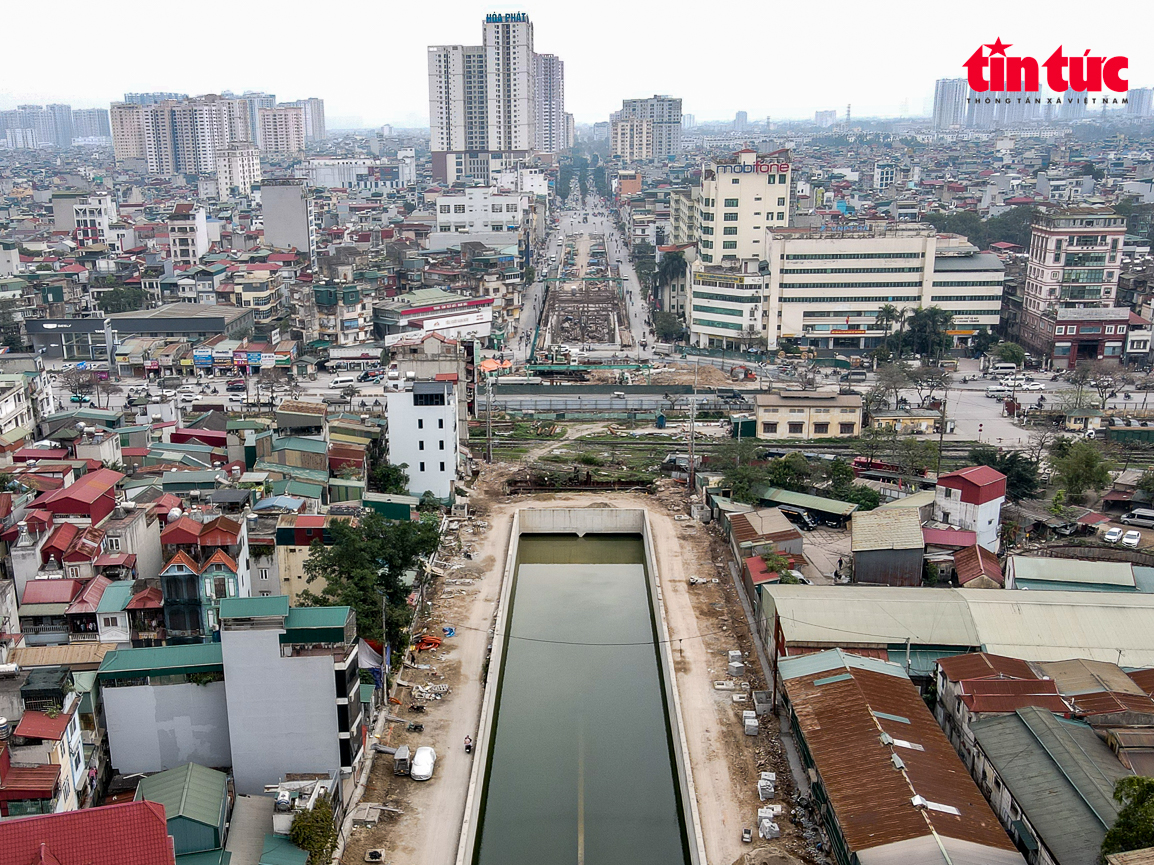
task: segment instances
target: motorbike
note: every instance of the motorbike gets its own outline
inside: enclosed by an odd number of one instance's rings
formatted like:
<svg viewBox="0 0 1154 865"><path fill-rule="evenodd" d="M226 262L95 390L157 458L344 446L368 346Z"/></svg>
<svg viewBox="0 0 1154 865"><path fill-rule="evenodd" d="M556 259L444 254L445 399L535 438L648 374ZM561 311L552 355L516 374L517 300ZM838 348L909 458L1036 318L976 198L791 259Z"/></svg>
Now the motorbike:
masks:
<svg viewBox="0 0 1154 865"><path fill-rule="evenodd" d="M464 749L467 754L472 754L473 743L472 738L466 735L464 742Z"/></svg>
<svg viewBox="0 0 1154 865"><path fill-rule="evenodd" d="M1126 400L1131 400L1131 393L1127 392L1123 394L1123 399Z"/></svg>
<svg viewBox="0 0 1154 865"><path fill-rule="evenodd" d="M414 712L423 713L426 711L426 707L421 704L414 703L409 705L409 709Z"/></svg>
<svg viewBox="0 0 1154 865"><path fill-rule="evenodd" d="M423 732L424 728L422 723L416 722L409 722L406 729L410 732Z"/></svg>

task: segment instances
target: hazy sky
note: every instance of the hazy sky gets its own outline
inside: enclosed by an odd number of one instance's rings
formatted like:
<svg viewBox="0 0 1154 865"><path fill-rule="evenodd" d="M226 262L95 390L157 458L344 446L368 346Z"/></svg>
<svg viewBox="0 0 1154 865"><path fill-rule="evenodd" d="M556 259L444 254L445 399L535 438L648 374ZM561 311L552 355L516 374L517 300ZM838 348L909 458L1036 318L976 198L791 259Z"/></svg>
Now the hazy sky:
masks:
<svg viewBox="0 0 1154 865"><path fill-rule="evenodd" d="M536 51L559 54L566 63L566 105L580 123L602 120L625 98L664 94L682 96L684 109L699 120L732 119L737 110L747 110L750 119L812 117L815 110L852 108L854 116L893 116L925 113L937 78L962 76L962 64L982 42L1012 42L1010 53L1046 58L1061 43L1067 54L1128 55L1131 86L1154 85L1154 50L1147 36L1154 14L1148 2L994 2L817 2L798 4L652 2L647 0L488 4L458 0L323 3L206 0L189 5L119 0L111 2L3 0L0 10L5 55L0 80L0 109L24 103L66 102L76 107L106 106L127 91L206 92L264 90L286 101L315 95L325 99L329 126L393 124L425 127L428 123L426 45L479 42L485 12L527 11L534 23Z"/></svg>

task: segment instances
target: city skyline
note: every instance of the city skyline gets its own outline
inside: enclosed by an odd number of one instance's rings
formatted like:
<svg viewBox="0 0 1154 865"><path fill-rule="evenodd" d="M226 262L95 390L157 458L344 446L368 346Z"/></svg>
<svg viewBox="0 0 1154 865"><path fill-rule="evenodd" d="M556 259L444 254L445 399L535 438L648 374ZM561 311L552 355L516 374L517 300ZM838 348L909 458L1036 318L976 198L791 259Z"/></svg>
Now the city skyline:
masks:
<svg viewBox="0 0 1154 865"><path fill-rule="evenodd" d="M884 19L858 21L861 6L838 2L823 8L823 20L852 15L859 44L878 46L871 53L846 47L841 61L811 40L780 40L771 55L764 54L764 28L743 26L731 15L687 17L655 18L644 9L592 2L580 17L556 7L533 3L492 5L454 0L440 5L434 20L415 7L398 7L378 16L381 24L404 36L388 46L389 61L370 76L343 75L338 86L319 81L306 64L267 64L265 52L235 52L218 31L220 16L287 47L300 40L293 4L277 8L282 14L270 20L263 7L210 0L193 20L167 10L130 3L114 19L69 0L60 12L73 24L52 37L60 43L61 57L80 56L94 41L122 39L137 6L154 37L170 24L186 44L195 46L200 63L171 64L172 43L159 37L136 41L132 63L96 68L63 62L48 68L34 65L36 39L17 40L11 48L12 68L38 68L35 76L10 77L0 95L0 109L26 104L66 103L76 108L105 107L132 91L171 90L199 94L252 90L323 98L331 128L368 127L389 123L406 127L427 127L426 46L472 43L486 12L525 11L533 22L541 48L566 60L566 106L580 124L605 121L624 99L671 93L702 123L733 120L738 111L748 112L749 121L812 119L816 110L835 110L842 119L849 103L854 117L893 117L929 115L936 79L962 76L965 59L982 43L1000 38L1024 54L1046 57L1058 45L1099 55L1130 57L1129 78L1134 88L1154 83L1154 74L1138 28L1119 27L1083 40L1084 28L1074 24L1083 8L1067 2L1048 5L1042 16L1035 9L980 3L964 19L997 23L956 25L926 14L924 6L904 2L890 8ZM749 62L716 67L729 83L719 89L717 78L707 73L709 54L691 53L707 64L675 62L677 41L723 46L726 59L747 57ZM339 50L350 29L342 19L312 17L309 30L313 56ZM22 6L5 11L12 32L33 32L43 22L38 8ZM1119 21L1145 10L1135 2L1121 4ZM603 42L618 33L625 41L616 48ZM368 25L377 14L349 14ZM772 69L763 64L772 55Z"/></svg>

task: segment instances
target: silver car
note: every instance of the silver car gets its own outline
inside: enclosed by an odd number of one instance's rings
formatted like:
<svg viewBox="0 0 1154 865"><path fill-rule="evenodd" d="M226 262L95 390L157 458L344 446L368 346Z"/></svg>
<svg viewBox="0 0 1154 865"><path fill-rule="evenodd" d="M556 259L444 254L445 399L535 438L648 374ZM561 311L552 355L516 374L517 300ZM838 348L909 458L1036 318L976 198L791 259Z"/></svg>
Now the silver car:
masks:
<svg viewBox="0 0 1154 865"><path fill-rule="evenodd" d="M428 780L432 777L437 756L435 750L427 745L417 748L411 763L410 776L413 780L422 781Z"/></svg>

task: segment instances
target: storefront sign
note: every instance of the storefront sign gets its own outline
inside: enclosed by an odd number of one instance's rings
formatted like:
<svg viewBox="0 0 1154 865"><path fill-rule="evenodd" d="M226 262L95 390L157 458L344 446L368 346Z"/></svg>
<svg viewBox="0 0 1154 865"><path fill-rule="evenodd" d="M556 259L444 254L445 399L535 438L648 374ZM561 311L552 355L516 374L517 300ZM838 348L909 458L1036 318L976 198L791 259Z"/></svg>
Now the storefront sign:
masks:
<svg viewBox="0 0 1154 865"><path fill-rule="evenodd" d="M770 163L758 161L754 163L724 164L717 165L718 173L740 174L747 173L772 174L789 172L790 168L790 163Z"/></svg>

